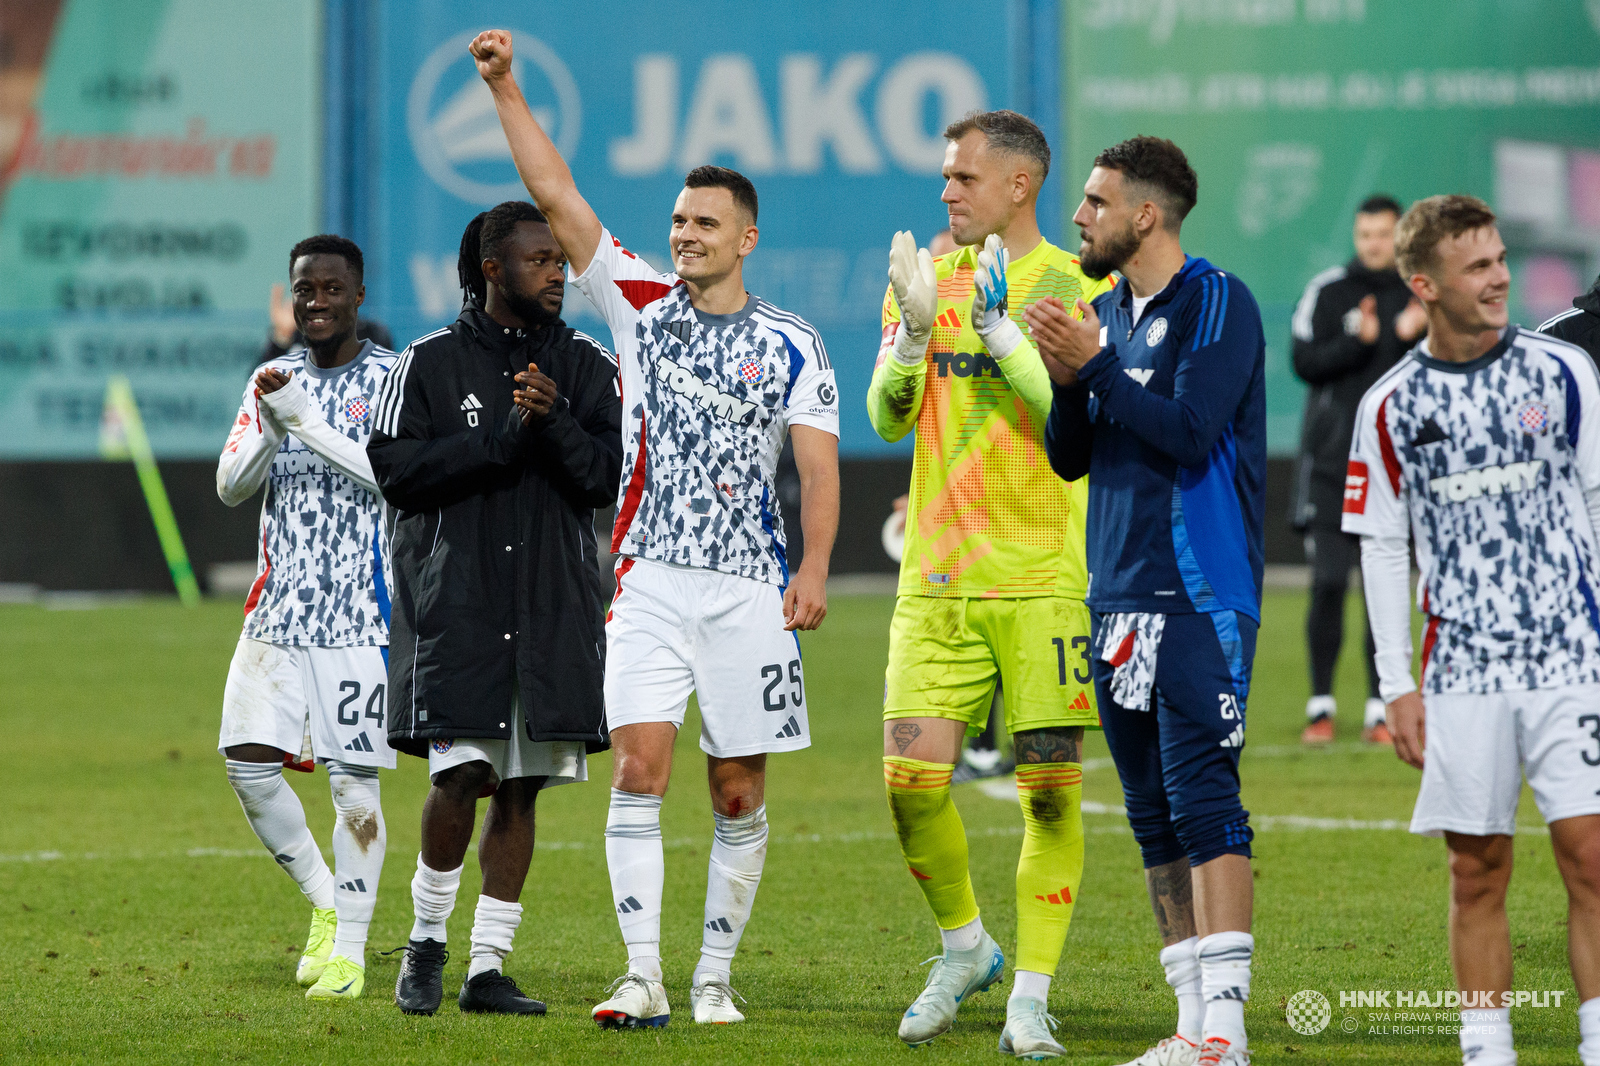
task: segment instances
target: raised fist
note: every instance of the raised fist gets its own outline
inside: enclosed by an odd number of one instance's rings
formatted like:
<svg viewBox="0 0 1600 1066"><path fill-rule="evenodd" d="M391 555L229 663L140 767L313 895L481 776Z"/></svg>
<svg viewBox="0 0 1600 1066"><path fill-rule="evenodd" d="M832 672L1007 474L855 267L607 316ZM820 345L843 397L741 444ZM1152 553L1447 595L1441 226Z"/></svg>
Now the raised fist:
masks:
<svg viewBox="0 0 1600 1066"><path fill-rule="evenodd" d="M494 81L509 74L512 56L512 42L510 33L503 30L488 30L479 34L469 45L469 51L475 60L480 75L486 81Z"/></svg>

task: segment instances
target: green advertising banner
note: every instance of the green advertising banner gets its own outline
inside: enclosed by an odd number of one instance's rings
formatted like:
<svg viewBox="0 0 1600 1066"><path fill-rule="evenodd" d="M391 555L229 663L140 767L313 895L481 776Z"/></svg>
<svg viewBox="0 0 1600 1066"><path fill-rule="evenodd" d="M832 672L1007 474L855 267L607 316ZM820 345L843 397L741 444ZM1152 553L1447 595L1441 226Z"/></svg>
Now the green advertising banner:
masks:
<svg viewBox="0 0 1600 1066"><path fill-rule="evenodd" d="M1274 454L1291 453L1297 445L1303 389L1289 366L1290 317L1310 277L1351 257L1352 211L1369 193L1386 192L1406 203L1435 193L1466 192L1493 203L1512 254L1514 319L1531 326L1569 305L1600 269L1600 0L1063 0L1065 165L1060 168L1069 219L1098 150L1137 133L1169 137L1184 149L1200 178L1199 203L1184 226L1184 247L1244 279L1261 303L1268 343L1269 441Z"/></svg>
<svg viewBox="0 0 1600 1066"><path fill-rule="evenodd" d="M270 284L285 280L287 251L294 241L314 231L317 218L318 0L287 0L251 5L200 0L7 0L5 91L0 93L0 458L95 458L108 378L127 375L157 458L216 456L263 341Z"/></svg>

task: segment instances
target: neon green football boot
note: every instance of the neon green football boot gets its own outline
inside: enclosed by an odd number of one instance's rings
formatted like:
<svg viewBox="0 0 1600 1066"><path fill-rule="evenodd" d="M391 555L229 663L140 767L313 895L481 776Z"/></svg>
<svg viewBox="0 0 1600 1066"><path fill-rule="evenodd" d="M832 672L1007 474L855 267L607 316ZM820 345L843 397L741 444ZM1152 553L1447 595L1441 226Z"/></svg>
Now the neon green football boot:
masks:
<svg viewBox="0 0 1600 1066"><path fill-rule="evenodd" d="M306 999L355 999L361 996L364 986L364 967L350 958L343 956L335 956L328 961L318 981L307 990Z"/></svg>
<svg viewBox="0 0 1600 1066"><path fill-rule="evenodd" d="M305 947L298 964L296 976L297 983L302 986L311 986L317 983L328 964L332 951L336 927L336 914L333 908L322 909L314 907Z"/></svg>

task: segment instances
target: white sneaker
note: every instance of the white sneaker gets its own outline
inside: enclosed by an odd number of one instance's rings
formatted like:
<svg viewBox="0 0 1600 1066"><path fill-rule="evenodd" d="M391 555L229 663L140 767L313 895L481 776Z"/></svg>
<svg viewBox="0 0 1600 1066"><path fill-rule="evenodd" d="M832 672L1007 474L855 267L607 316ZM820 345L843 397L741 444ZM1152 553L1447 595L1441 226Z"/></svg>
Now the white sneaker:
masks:
<svg viewBox="0 0 1600 1066"><path fill-rule="evenodd" d="M725 980L713 977L693 986L691 992L691 1004L694 1020L697 1024L731 1024L744 1021L745 1017L733 1004L734 997L744 1000Z"/></svg>
<svg viewBox="0 0 1600 1066"><path fill-rule="evenodd" d="M1196 1061L1197 1066L1249 1066L1250 1060L1248 1052L1242 1048L1235 1047L1228 1041L1220 1037L1213 1037L1204 1041L1200 1048Z"/></svg>
<svg viewBox="0 0 1600 1066"><path fill-rule="evenodd" d="M899 1038L913 1047L927 1043L951 1028L956 1013L965 997L988 988L1000 979L1006 962L998 945L986 931L978 948L960 952L948 951L927 961L934 962L924 990L906 1011L899 1026Z"/></svg>
<svg viewBox="0 0 1600 1066"><path fill-rule="evenodd" d="M1163 1040L1135 1059L1119 1066L1195 1066L1200 1052L1200 1046L1176 1034Z"/></svg>
<svg viewBox="0 0 1600 1066"><path fill-rule="evenodd" d="M614 995L594 1007L593 1016L598 1025L604 1028L665 1027L670 1020L670 1010L662 982L649 980L630 971L607 988Z"/></svg>
<svg viewBox="0 0 1600 1066"><path fill-rule="evenodd" d="M1062 1056L1066 1049L1050 1035L1059 1025L1058 1020L1048 1014L1044 1003L1035 998L1013 995L1007 1000L1006 1021L998 1046L998 1051L1022 1059L1038 1060Z"/></svg>

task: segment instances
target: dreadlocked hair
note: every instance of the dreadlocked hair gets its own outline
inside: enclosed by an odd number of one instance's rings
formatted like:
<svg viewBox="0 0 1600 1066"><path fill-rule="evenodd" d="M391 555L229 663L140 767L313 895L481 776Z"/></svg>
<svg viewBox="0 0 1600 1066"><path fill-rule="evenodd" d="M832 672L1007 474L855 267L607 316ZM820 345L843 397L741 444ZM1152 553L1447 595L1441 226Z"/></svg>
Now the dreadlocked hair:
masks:
<svg viewBox="0 0 1600 1066"><path fill-rule="evenodd" d="M486 280L481 266L485 259L498 259L505 243L519 222L547 223L546 216L531 202L515 200L503 202L490 210L479 214L469 223L463 235L458 263L458 273L464 300L483 308L486 304Z"/></svg>
<svg viewBox="0 0 1600 1066"><path fill-rule="evenodd" d="M458 278L463 297L463 306L476 306L481 309L486 303L486 280L483 274L480 254L480 240L483 223L488 212L481 212L468 223L461 240L458 261Z"/></svg>

